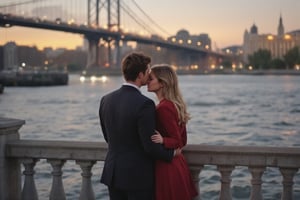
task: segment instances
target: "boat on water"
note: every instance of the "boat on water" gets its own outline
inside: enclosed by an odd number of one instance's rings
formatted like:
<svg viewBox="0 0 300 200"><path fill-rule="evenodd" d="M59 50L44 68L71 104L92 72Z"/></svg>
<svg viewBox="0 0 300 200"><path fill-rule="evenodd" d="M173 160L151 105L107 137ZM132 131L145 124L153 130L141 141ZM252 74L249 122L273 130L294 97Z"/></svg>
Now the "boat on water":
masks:
<svg viewBox="0 0 300 200"><path fill-rule="evenodd" d="M88 69L87 69L83 71L82 70L81 76L89 77L94 76L98 77L105 76L118 76L122 75L122 72L120 68L90 68Z"/></svg>
<svg viewBox="0 0 300 200"><path fill-rule="evenodd" d="M1 95L4 91L4 85L0 84L0 93Z"/></svg>
<svg viewBox="0 0 300 200"><path fill-rule="evenodd" d="M36 71L38 70L30 71L17 71L7 70L5 71L1 71L0 73L0 77L1 83L5 86L50 86L63 85L67 85L68 83L68 73L66 72L54 71Z"/></svg>

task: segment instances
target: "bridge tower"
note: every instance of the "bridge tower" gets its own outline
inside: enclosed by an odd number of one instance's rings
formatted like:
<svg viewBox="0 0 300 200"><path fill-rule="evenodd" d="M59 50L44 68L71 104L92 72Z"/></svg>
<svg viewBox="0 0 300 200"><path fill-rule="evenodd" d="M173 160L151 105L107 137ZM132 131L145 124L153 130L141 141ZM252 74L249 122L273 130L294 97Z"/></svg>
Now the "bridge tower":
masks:
<svg viewBox="0 0 300 200"><path fill-rule="evenodd" d="M87 13L88 25L94 27L106 26L108 30L113 31L120 31L120 0L88 0L88 11ZM85 38L88 40L89 44L87 68L94 67L104 67L99 65L99 43L101 39L106 42L107 50L107 57L109 67L120 67L120 38L104 37L97 36L93 35L85 35ZM115 55L113 60L112 50L115 49Z"/></svg>

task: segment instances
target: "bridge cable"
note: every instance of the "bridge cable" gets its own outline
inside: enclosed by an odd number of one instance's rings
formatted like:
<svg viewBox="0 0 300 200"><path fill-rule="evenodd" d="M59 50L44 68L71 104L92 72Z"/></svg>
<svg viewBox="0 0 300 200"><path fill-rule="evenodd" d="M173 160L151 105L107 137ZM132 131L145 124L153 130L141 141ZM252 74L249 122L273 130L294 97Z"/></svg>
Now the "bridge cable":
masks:
<svg viewBox="0 0 300 200"><path fill-rule="evenodd" d="M132 1L139 10L151 21L153 25L154 25L160 30L169 36L172 35L168 32L153 20L141 7L137 4L135 0L132 0Z"/></svg>
<svg viewBox="0 0 300 200"><path fill-rule="evenodd" d="M121 6L123 9L123 11L127 13L129 17L130 17L139 25L145 30L149 33L151 34L155 32L157 32L149 26L145 25L148 23L146 23L139 17L138 16L129 6L123 3L122 2Z"/></svg>
<svg viewBox="0 0 300 200"><path fill-rule="evenodd" d="M0 8L11 7L25 4L34 3L40 1L45 1L43 0L29 0L31 1L17 2L4 5L0 5Z"/></svg>

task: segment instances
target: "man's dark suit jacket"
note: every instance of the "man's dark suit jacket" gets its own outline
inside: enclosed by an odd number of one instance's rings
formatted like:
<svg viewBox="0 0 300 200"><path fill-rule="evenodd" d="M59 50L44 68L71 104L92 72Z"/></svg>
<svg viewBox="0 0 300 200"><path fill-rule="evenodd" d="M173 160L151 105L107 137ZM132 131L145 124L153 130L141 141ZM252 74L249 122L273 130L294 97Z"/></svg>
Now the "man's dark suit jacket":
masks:
<svg viewBox="0 0 300 200"><path fill-rule="evenodd" d="M151 137L154 133L155 127L155 105L153 101L147 97L141 94L139 90L131 86L123 85L121 88L103 97L100 102L99 114L101 126L104 138L108 144L108 151L104 165L101 180L101 182L107 185L121 189L128 190L153 188L154 182L154 159L161 159L169 162L172 159L174 150L168 149L164 149L161 144L156 144L151 141Z"/></svg>

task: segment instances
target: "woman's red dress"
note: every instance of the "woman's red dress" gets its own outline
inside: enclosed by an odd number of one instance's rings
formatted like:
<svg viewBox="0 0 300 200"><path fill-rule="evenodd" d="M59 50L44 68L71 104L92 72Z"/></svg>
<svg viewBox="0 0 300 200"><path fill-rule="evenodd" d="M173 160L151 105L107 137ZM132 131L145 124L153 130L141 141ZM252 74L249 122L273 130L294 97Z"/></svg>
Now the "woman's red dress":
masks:
<svg viewBox="0 0 300 200"><path fill-rule="evenodd" d="M156 161L155 170L155 192L156 200L190 200L198 194L194 184L192 180L190 172L184 156L182 154L174 157L170 163L159 160ZM171 101L163 99L157 106L156 109L157 129L164 138L164 143L163 145L167 148L171 148L175 149L180 147L181 148L185 146L187 142L187 135L186 128L185 124L179 124L179 120L178 113L174 105Z"/></svg>

